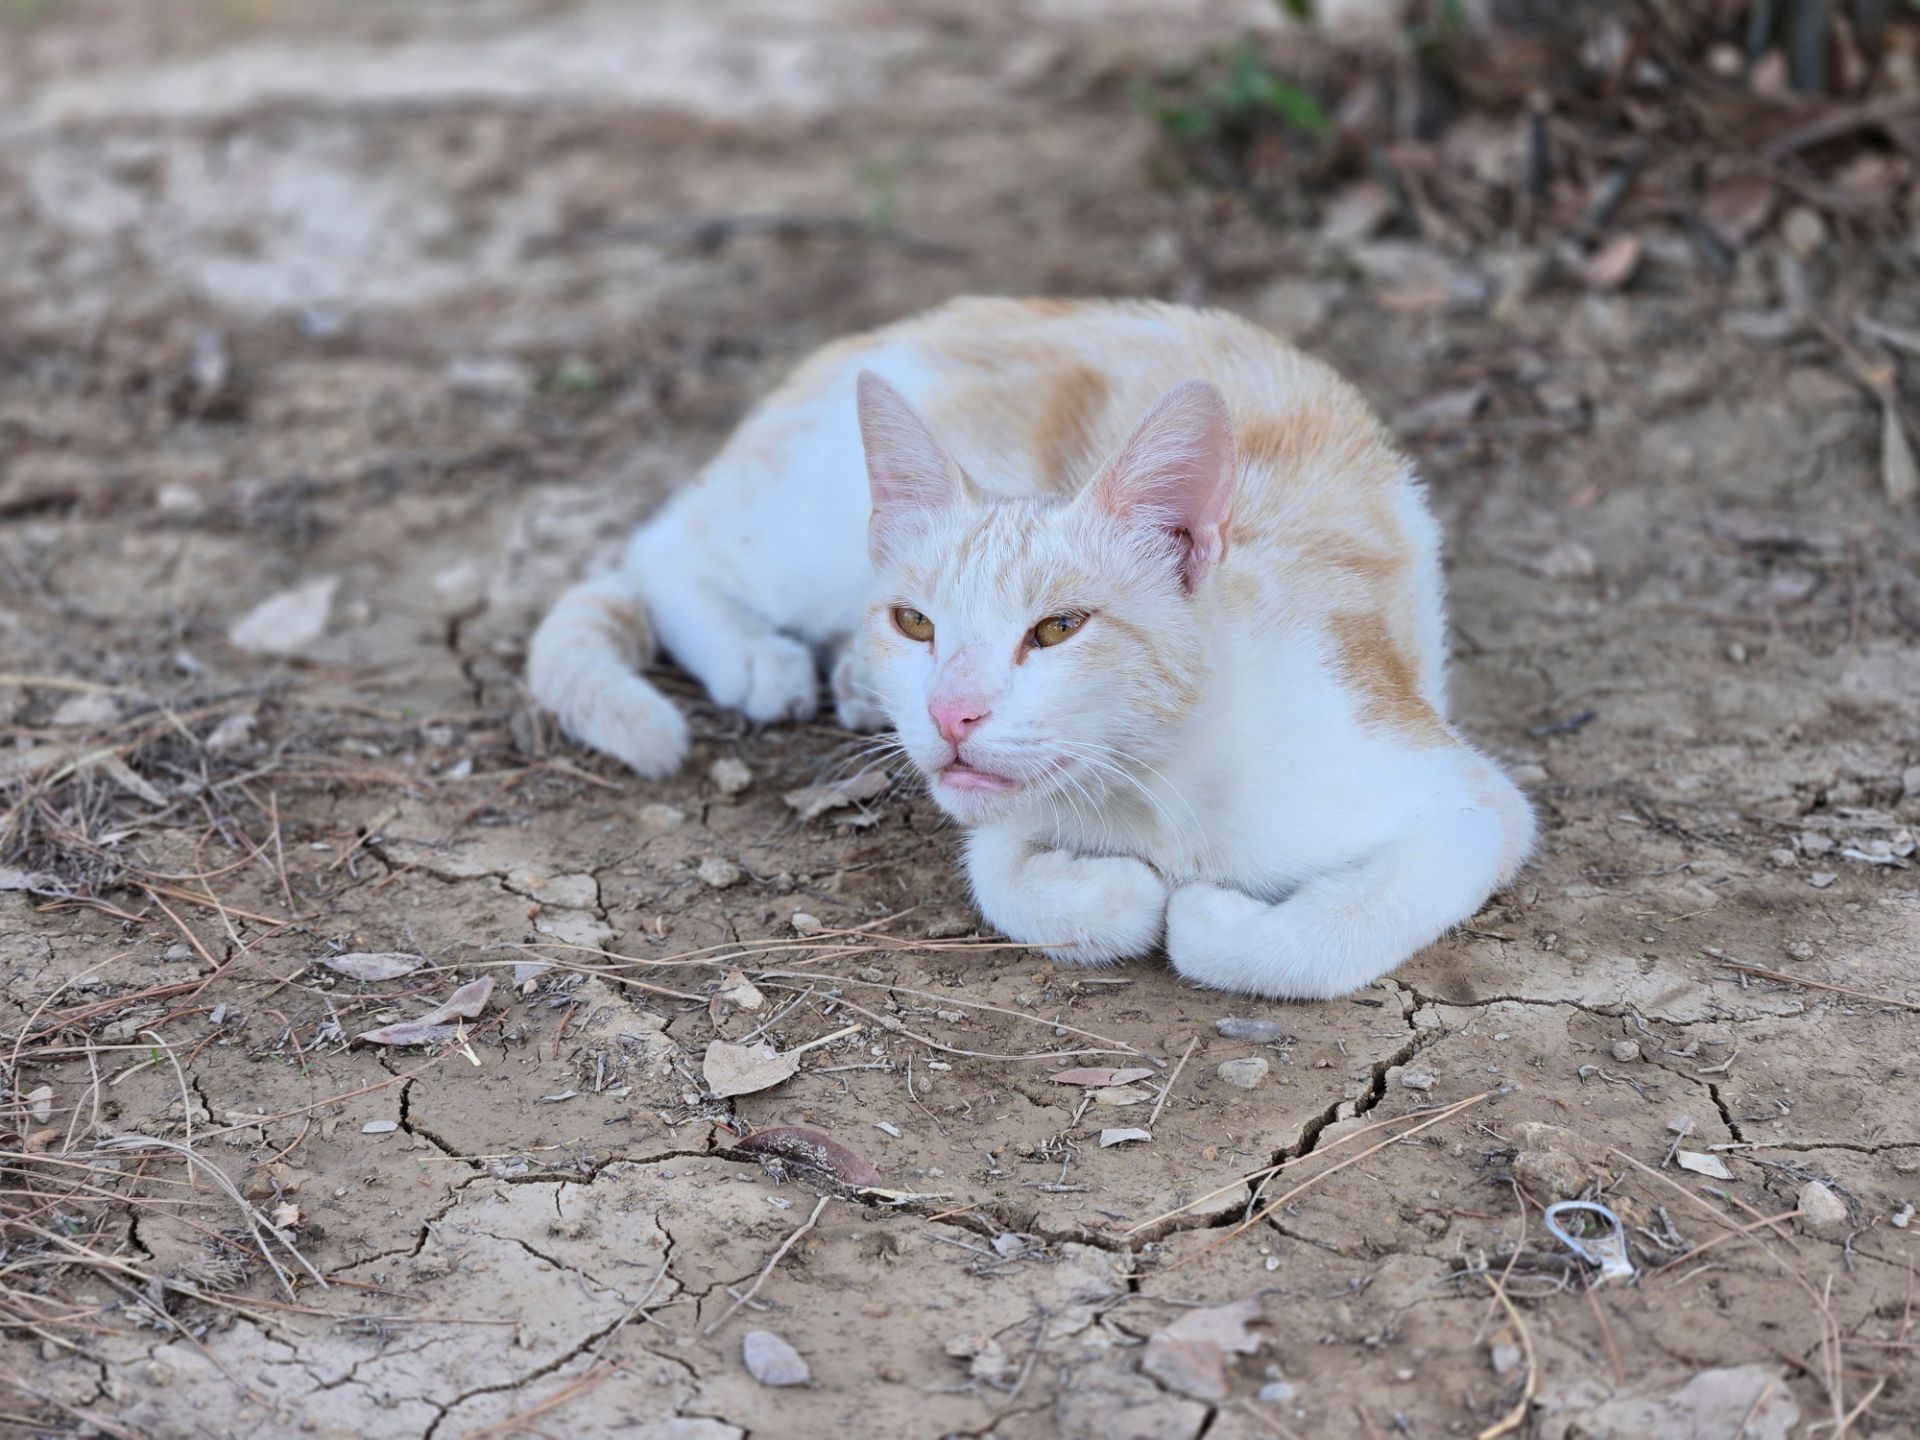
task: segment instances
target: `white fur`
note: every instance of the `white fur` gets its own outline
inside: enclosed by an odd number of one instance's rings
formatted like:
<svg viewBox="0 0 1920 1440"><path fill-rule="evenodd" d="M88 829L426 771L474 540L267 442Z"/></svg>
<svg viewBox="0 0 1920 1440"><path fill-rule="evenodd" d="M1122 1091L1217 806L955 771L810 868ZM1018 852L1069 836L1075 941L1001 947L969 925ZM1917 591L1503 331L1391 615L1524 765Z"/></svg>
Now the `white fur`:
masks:
<svg viewBox="0 0 1920 1440"><path fill-rule="evenodd" d="M1113 435L1109 471L1070 500L1052 499L1017 439L940 412L962 381L980 383L979 362L954 357L946 342L970 318L956 308L826 351L749 418L701 478L636 535L620 573L569 591L533 638L531 687L573 736L657 776L685 754L685 725L606 634L596 595L643 600L664 644L721 702L763 722L811 714L819 698L814 655L844 642L831 687L842 724L866 729L888 718L941 806L969 830L966 868L983 916L1003 933L1079 963L1108 963L1164 949L1181 975L1206 986L1268 996L1328 998L1369 983L1466 918L1515 870L1531 844L1532 818L1512 782L1458 738L1419 742L1372 722L1340 670L1326 619L1336 608L1381 600L1302 593L1285 554L1218 553L1206 540L1207 417L1221 391L1235 416L1297 402L1301 390L1359 404L1328 372L1230 318L1154 306L1091 306L1077 328L1078 357L1114 379L1114 406L1137 421L1182 378L1209 381L1168 428L1135 434L1134 478L1112 479L1128 449ZM1444 626L1436 525L1402 463L1387 508L1412 557L1387 600L1424 698L1444 713ZM1025 782L1013 795L963 790L938 777L956 754L929 717L929 701L960 693L987 716L960 747L967 764ZM1079 635L1046 649L1021 644L1038 620L1064 609L1094 613ZM864 369L889 382L862 395L877 466L870 496L854 391ZM890 619L896 604L922 611L937 627L931 645L909 640ZM1232 503L1279 505L1269 480L1243 471ZM1263 596L1251 609L1226 597L1229 572ZM1114 504L1114 484L1133 485L1139 505Z"/></svg>

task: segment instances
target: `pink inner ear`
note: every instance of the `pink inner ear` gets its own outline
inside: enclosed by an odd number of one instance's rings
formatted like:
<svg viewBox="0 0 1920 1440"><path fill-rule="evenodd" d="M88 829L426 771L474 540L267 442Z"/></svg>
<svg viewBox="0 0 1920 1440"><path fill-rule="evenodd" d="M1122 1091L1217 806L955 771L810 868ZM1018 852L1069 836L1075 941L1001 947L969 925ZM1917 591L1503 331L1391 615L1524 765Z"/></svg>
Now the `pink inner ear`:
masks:
<svg viewBox="0 0 1920 1440"><path fill-rule="evenodd" d="M920 414L895 387L870 371L862 371L857 380L858 416L869 476L872 504L869 537L874 560L884 559L889 544L916 516L954 504L963 484L960 471Z"/></svg>
<svg viewBox="0 0 1920 1440"><path fill-rule="evenodd" d="M1202 381L1192 381L1175 388L1160 400L1087 489L1084 501L1129 524L1151 527L1176 541L1183 585L1191 594L1224 555L1235 466L1235 447L1230 415L1218 389Z"/></svg>

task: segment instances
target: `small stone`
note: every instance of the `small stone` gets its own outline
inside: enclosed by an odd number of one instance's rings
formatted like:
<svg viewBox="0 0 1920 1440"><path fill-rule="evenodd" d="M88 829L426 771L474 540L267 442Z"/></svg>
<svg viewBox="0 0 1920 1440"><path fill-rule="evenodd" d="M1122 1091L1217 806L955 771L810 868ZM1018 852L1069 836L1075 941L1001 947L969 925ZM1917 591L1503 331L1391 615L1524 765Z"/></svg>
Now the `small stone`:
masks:
<svg viewBox="0 0 1920 1440"><path fill-rule="evenodd" d="M1435 1083L1435 1077L1430 1071L1423 1069L1407 1069L1399 1075L1399 1082L1404 1089L1423 1092L1432 1090Z"/></svg>
<svg viewBox="0 0 1920 1440"><path fill-rule="evenodd" d="M1528 1190L1555 1201L1578 1197L1587 1187L1590 1177L1586 1166L1569 1151L1555 1147L1523 1150L1516 1158L1512 1167L1514 1178Z"/></svg>
<svg viewBox="0 0 1920 1440"><path fill-rule="evenodd" d="M791 1344L771 1332L755 1329L744 1335L742 1349L743 1361L750 1374L763 1385L775 1387L806 1386L812 1379L808 1365Z"/></svg>
<svg viewBox="0 0 1920 1440"><path fill-rule="evenodd" d="M1902 799L1920 799L1920 765L1915 765L1906 768L1902 773Z"/></svg>
<svg viewBox="0 0 1920 1440"><path fill-rule="evenodd" d="M1805 206L1797 206L1788 212L1782 224L1781 235L1788 249L1799 259L1806 260L1818 254L1826 242L1828 231L1826 223L1818 212Z"/></svg>
<svg viewBox="0 0 1920 1440"><path fill-rule="evenodd" d="M1911 1202L1905 1204L1889 1217L1890 1224L1896 1228L1905 1229L1909 1226L1914 1216L1915 1210Z"/></svg>
<svg viewBox="0 0 1920 1440"><path fill-rule="evenodd" d="M377 1120L366 1122L361 1128L363 1134L380 1134L391 1133L399 1129L398 1122L391 1120Z"/></svg>
<svg viewBox="0 0 1920 1440"><path fill-rule="evenodd" d="M723 757L714 761L709 768L709 777L723 795L731 796L739 794L750 787L754 778L752 771L745 763L734 757Z"/></svg>
<svg viewBox="0 0 1920 1440"><path fill-rule="evenodd" d="M1785 948L1788 956L1795 960L1802 961L1811 960L1814 955L1814 950L1811 944L1804 940L1795 940L1788 943Z"/></svg>
<svg viewBox="0 0 1920 1440"><path fill-rule="evenodd" d="M1792 850L1784 847L1777 847L1770 851L1769 858L1771 863L1778 868L1791 868L1796 862L1797 858Z"/></svg>
<svg viewBox="0 0 1920 1440"><path fill-rule="evenodd" d="M795 911L790 918L790 924L796 933L803 935L818 934L823 928L821 921L809 912Z"/></svg>
<svg viewBox="0 0 1920 1440"><path fill-rule="evenodd" d="M1795 843L1801 853L1810 856L1819 856L1831 853L1835 847L1834 842L1830 837L1813 831L1802 831L1796 838Z"/></svg>
<svg viewBox="0 0 1920 1440"><path fill-rule="evenodd" d="M1749 653L1746 646L1738 641L1734 641L1728 647L1726 653L1729 660L1736 664L1746 664L1749 658Z"/></svg>
<svg viewBox="0 0 1920 1440"><path fill-rule="evenodd" d="M1295 1398L1296 1390L1292 1384L1283 1380L1276 1380L1264 1384L1257 1393L1257 1398L1262 1402L1272 1404L1283 1404Z"/></svg>
<svg viewBox="0 0 1920 1440"><path fill-rule="evenodd" d="M1834 872L1816 871L1809 874L1808 882L1811 887L1819 890L1823 890L1833 885L1838 877Z"/></svg>
<svg viewBox="0 0 1920 1440"><path fill-rule="evenodd" d="M1265 1019L1226 1017L1215 1021L1215 1030L1224 1038L1262 1044L1277 1040L1282 1032L1275 1022Z"/></svg>
<svg viewBox="0 0 1920 1440"><path fill-rule="evenodd" d="M687 818L685 812L669 804L654 802L641 807L637 817L642 826L648 829L659 830L669 829L684 823Z"/></svg>
<svg viewBox="0 0 1920 1440"><path fill-rule="evenodd" d="M1511 767L1509 774L1514 783L1523 787L1533 787L1545 784L1551 777L1545 767L1534 762Z"/></svg>
<svg viewBox="0 0 1920 1440"><path fill-rule="evenodd" d="M696 872L699 879L711 888L724 889L738 884L743 877L739 867L722 857L712 856L701 861Z"/></svg>
<svg viewBox="0 0 1920 1440"><path fill-rule="evenodd" d="M1244 1090L1253 1090L1264 1080L1269 1070L1269 1063L1265 1058L1256 1056L1229 1060L1218 1065L1216 1072L1223 1081L1232 1086Z"/></svg>
<svg viewBox="0 0 1920 1440"><path fill-rule="evenodd" d="M1676 1160L1682 1169L1716 1179L1729 1180L1734 1178L1732 1171L1719 1156L1706 1152L1680 1150L1676 1152Z"/></svg>
<svg viewBox="0 0 1920 1440"><path fill-rule="evenodd" d="M1641 1048L1638 1042L1630 1039L1624 1039L1612 1043L1609 1051L1616 1062L1624 1064L1638 1062L1643 1058Z"/></svg>
<svg viewBox="0 0 1920 1440"><path fill-rule="evenodd" d="M1820 1180L1808 1180L1798 1192L1798 1205L1808 1226L1817 1231L1832 1231L1846 1227L1849 1222L1848 1209L1844 1201Z"/></svg>
<svg viewBox="0 0 1920 1440"><path fill-rule="evenodd" d="M1497 1376L1504 1377L1510 1375L1518 1368L1525 1356L1519 1346L1507 1341L1496 1341L1491 1345L1489 1355L1491 1365Z"/></svg>

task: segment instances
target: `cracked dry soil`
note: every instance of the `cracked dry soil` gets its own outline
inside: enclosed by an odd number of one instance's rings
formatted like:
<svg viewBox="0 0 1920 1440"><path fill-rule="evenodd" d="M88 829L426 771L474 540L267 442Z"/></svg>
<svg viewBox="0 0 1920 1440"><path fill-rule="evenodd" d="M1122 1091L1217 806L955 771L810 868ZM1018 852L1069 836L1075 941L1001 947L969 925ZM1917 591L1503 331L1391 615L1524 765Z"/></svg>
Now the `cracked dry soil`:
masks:
<svg viewBox="0 0 1920 1440"><path fill-rule="evenodd" d="M206 1297L90 1267L43 1297L85 1323L0 1339L4 1434L633 1437L1474 1435L1512 1412L1535 1365L1526 1435L1792 1434L1834 1414L1832 1354L1855 1435L1913 1435L1910 1212L1920 1193L1913 870L1839 856L1920 817L1901 775L1920 759L1915 525L1878 496L1875 413L1818 341L1756 347L1720 323L1748 295L1681 272L1604 300L1554 293L1436 311L1395 301L1302 238L1222 219L1206 196L1149 187L1122 76L1237 31L1227 6L907 4L651 5L644 37L627 7L493 0L486 4L22 7L0 63L0 717L21 749L81 724L62 704L98 692L118 716L184 713L196 745L143 772L166 806L130 812L109 774L82 805L85 834L224 907L118 888L87 904L0 893L7 1035L80 998L92 1003L15 1082L52 1087L52 1130L187 1139L261 1207L293 1206L292 1239L329 1282L282 1292L207 1177L141 1159L159 1203L75 1212L98 1251ZM1538 860L1470 926L1351 1001L1267 1007L1185 989L1156 964L1083 975L975 936L951 835L913 788L802 824L780 795L851 764L824 723L757 733L685 696L700 740L685 777L648 785L555 743L526 712L516 673L539 608L695 468L751 398L818 342L971 290L1200 296L1288 332L1353 376L1391 417L1472 376L1518 406L1547 381L1580 398L1566 423L1404 427L1449 533L1458 719L1526 776L1545 825ZM863 1153L910 1203L835 1198L742 1311L708 1335L815 1201L726 1151L739 1132L811 1124ZM1261 1345L1203 1399L1141 1370L1143 1340L1195 1306L1259 1297ZM1529 1138L1630 1222L1641 1278L1591 1291L1539 1218L1554 1167L1523 1164ZM785 1050L854 1024L780 1087L716 1102L701 1082L705 1046L758 1032ZM235 649L226 627L270 594L336 576L325 632L284 660ZM371 1051L343 1037L424 1010L481 973L501 982L463 1049ZM812 1368L808 1389L762 1387L739 1356L749 1328L784 1335ZM1789 1220L1653 1273L1749 1219L1790 1212L1809 1178L1843 1198L1844 1226ZM328 950L413 952L436 968L365 986L311 964ZM1058 1068L1128 1061L1150 1056L1144 1102L1049 1083ZM221 790L194 784L212 720L237 713ZM1664 1167L1679 1116L1731 1181ZM1191 1042L1148 1143L1101 1149L1101 1128L1139 1125ZM794 911L901 942L796 940ZM762 993L757 1011L710 998L734 967ZM1217 1018L1272 1018L1273 1043L1223 1039ZM1253 1090L1223 1083L1220 1064L1258 1054L1270 1068ZM1869 300L1880 271L1864 251L1833 264ZM1704 1371L1718 1388L1698 1431L1679 1417ZM753 783L723 795L708 766L742 760ZM743 872L723 889L695 873L712 856ZM79 678L101 692L14 684L16 676ZM1520 1326L1489 1295L1503 1271Z"/></svg>

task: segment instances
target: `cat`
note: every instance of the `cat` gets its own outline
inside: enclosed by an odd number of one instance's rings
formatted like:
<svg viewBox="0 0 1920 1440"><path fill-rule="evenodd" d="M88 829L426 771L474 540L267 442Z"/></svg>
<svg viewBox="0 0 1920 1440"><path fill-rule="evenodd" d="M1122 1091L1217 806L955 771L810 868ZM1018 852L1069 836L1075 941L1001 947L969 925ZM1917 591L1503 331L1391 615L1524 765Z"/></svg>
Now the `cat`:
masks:
<svg viewBox="0 0 1920 1440"><path fill-rule="evenodd" d="M566 592L531 639L529 688L569 734L649 777L672 773L689 749L685 719L635 672L659 642L723 704L760 723L812 716L819 701L815 651L838 645L830 686L840 724L859 731L890 726L938 805L965 830L965 867L981 916L1005 936L1083 965L1165 953L1177 973L1199 985L1272 998L1334 998L1373 982L1475 912L1528 858L1535 824L1523 794L1445 720L1446 637L1438 528L1413 471L1354 389L1321 364L1233 314L1150 302L968 299L821 350L749 415L700 477L635 534L620 569Z"/></svg>

